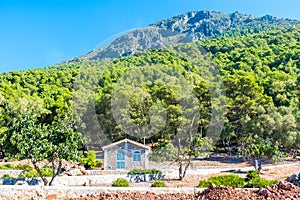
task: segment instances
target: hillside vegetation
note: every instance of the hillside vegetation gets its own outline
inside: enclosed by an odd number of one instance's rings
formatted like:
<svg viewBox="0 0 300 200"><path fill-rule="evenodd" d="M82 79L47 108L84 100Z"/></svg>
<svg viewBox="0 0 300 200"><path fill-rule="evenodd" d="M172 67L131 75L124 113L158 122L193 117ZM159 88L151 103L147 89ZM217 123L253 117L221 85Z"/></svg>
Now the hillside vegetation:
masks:
<svg viewBox="0 0 300 200"><path fill-rule="evenodd" d="M138 52L130 56L115 59L110 62L101 62L93 61L64 64L47 68L5 73L0 74L0 132L4 133L14 125L12 118L20 115L30 107L34 107L37 114L37 124L51 124L71 112L76 114L77 126L74 131L80 131L84 136L102 133L113 142L126 137L124 124L116 121L113 115L111 100L115 91L123 97L128 98L131 106L129 110L130 117L129 122L142 127L148 125L153 111L148 108L159 103L161 107L154 108L154 113L162 113L153 119L153 132L135 136L134 130L127 137L140 141L145 137L147 142L155 143L160 139L171 140L178 132L182 123L190 123L182 113L179 97L176 91L185 90L184 86L165 81L171 80L173 76L183 77L199 102L197 108L200 116L196 123L197 128L192 130L205 137L211 124L212 110L225 102L225 107L219 111L226 119L217 146L228 152L246 151L254 137L258 141L264 141L273 147L277 145L282 150L289 152L294 152L299 148L300 142L299 88L300 84L299 70L300 62L300 26L292 28L272 30L241 36L228 37L224 35L218 38L189 43L163 49L152 49ZM208 70L212 67L212 61L218 69L224 86L215 86L219 77L202 77L197 67ZM137 80L139 86L150 95L139 96L132 92L132 88L123 86L133 80ZM199 59L199 66L195 67L193 52L198 52L205 49L208 53ZM224 87L225 93L214 97L210 91L212 87L217 91ZM95 120L99 123L96 127L89 118L91 114L95 113ZM120 116L125 116L127 111L120 107ZM101 137L88 143L103 142ZM160 125L160 117L165 117L165 124ZM96 93L87 96L87 89ZM181 52L189 52L185 54L177 53L179 48Z"/></svg>

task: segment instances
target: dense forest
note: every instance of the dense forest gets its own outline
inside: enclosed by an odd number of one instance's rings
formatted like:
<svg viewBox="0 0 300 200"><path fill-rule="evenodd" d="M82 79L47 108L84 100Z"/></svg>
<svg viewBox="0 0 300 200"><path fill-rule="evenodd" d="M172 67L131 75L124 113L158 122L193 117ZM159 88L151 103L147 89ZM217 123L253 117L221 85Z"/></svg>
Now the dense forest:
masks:
<svg viewBox="0 0 300 200"><path fill-rule="evenodd" d="M300 78L299 74L300 58L300 25L295 27L278 29L240 36L230 35L224 35L217 38L194 42L161 49L153 49L137 52L133 55L102 62L98 61L91 61L57 65L49 68L10 72L0 74L0 132L4 133L13 128L15 118L30 109L37 119L34 123L50 125L66 118L66 114L74 116L72 120L77 121L73 128L85 136L88 144L103 144L109 141L115 141L127 137L155 145L158 141L169 140L188 129L201 137L210 135L214 131L220 133L215 145L221 151L225 151L229 153L238 153L240 149L244 149L254 137L259 141L268 141L270 145L275 146L286 152L296 152L300 144L300 117L299 86ZM200 116L196 119L192 117L196 113ZM185 96L185 91L189 91L189 95ZM129 107L123 106L129 101ZM136 91L137 85L141 91ZM176 82L172 79L177 76ZM5 138L0 142L5 143Z"/></svg>

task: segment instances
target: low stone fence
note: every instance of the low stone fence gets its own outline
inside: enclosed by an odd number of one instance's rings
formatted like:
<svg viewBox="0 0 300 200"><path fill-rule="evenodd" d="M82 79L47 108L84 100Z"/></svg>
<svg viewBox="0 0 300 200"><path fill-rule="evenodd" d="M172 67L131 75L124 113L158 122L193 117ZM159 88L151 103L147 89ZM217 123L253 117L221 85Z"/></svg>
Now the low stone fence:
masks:
<svg viewBox="0 0 300 200"><path fill-rule="evenodd" d="M92 176L70 176L56 177L53 183L54 186L102 186L107 185L105 186L111 185L113 181L114 181L118 178L125 178L128 180L130 179L125 175L96 175ZM0 185L16 185L20 184L31 185L42 185L42 182L40 178L6 178L4 179L0 179ZM47 177L48 180L50 181L51 178Z"/></svg>
<svg viewBox="0 0 300 200"><path fill-rule="evenodd" d="M9 174L10 176L17 177L23 173L25 171L21 170L0 170L0 177L1 177L6 174Z"/></svg>
<svg viewBox="0 0 300 200"><path fill-rule="evenodd" d="M85 172L89 175L127 175L128 172L126 171L109 170L108 170L85 170Z"/></svg>
<svg viewBox="0 0 300 200"><path fill-rule="evenodd" d="M57 177L54 181L54 185L57 186L92 186L109 185L107 184L111 185L113 181L114 181L118 178L126 178L126 175L94 175L92 176L71 176Z"/></svg>
<svg viewBox="0 0 300 200"><path fill-rule="evenodd" d="M60 199L64 197L73 197L71 198L85 197L89 195L97 195L104 192L106 193L129 192L142 192L140 193L152 192L156 194L174 194L179 193L188 194L192 194L196 192L200 192L204 190L199 188L158 188L136 187L121 188L107 187L69 187L49 186L43 187L45 186L1 186L0 199L20 199L24 200L29 199Z"/></svg>
<svg viewBox="0 0 300 200"><path fill-rule="evenodd" d="M0 185L18 185L18 184L22 185L26 184L27 185L40 185L42 184L40 180L40 178L3 178L5 179L0 179Z"/></svg>

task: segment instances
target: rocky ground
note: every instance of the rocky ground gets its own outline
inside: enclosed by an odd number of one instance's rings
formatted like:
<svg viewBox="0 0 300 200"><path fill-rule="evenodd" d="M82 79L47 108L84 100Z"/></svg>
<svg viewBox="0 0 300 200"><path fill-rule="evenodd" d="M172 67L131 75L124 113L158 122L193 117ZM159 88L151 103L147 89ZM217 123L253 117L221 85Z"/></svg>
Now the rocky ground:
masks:
<svg viewBox="0 0 300 200"><path fill-rule="evenodd" d="M67 200L134 200L144 199L151 200L176 200L180 199L191 200L251 200L258 199L265 200L263 199L282 200L293 200L300 199L300 187L295 186L290 183L285 183L281 182L277 185L274 185L265 189L233 189L229 187L212 187L207 189L202 192L193 194L157 194L149 192L143 194L138 192L130 193L102 193L99 195L91 195L87 197L75 198L64 198Z"/></svg>

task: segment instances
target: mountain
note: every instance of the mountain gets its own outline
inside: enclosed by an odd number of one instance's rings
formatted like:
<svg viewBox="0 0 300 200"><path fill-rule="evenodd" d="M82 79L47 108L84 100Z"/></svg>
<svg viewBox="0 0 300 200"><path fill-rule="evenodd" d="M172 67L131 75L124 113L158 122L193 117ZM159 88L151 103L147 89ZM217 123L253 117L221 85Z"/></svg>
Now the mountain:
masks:
<svg viewBox="0 0 300 200"><path fill-rule="evenodd" d="M138 50L143 50L153 48L158 48L169 45L192 42L197 40L201 40L206 38L222 36L233 36L244 35L248 33L257 33L269 29L282 28L286 28L300 23L296 20L286 19L281 19L268 15L261 17L257 17L236 12L231 14L226 14L214 11L192 11L150 25L146 27L134 30L115 38L107 47L94 50L82 56L70 59L65 62L73 62L85 60L97 60L121 57L134 54Z"/></svg>
<svg viewBox="0 0 300 200"><path fill-rule="evenodd" d="M103 134L111 141L117 141L129 136L122 129L123 124L115 118L116 108L112 106L112 98L117 95L125 95L117 99L125 102L132 95L129 112L124 108L118 109L119 116L133 116L129 121L141 126L150 123L150 108L154 105L163 105L157 107L157 113L167 113L166 123L156 123L166 125L150 139L154 144L160 139L171 138L183 120L178 96L176 91L183 91L184 85L174 85L173 79L178 73L186 79L192 88L184 91L192 91L199 102L199 109L201 119L197 120L199 124L199 134L207 133L212 115L211 109L216 108L222 111L222 106L213 107L211 103L226 103L225 123L221 138L225 151L235 151L240 145L234 141L244 141L248 139L250 134L258 134L267 141L271 139L280 142L290 153L292 148L300 148L300 47L300 25L292 28L271 30L258 33L234 37L223 37L179 45L173 48L155 49L140 51L136 54L115 59L111 62L104 63L95 61L81 62L59 65L43 69L29 70L5 73L0 74L0 132L14 127L13 123L16 115L25 113L27 107L31 106L39 112L38 124L50 124L60 117L72 112L81 120L77 125L81 132L90 140L90 144L100 144ZM209 90L218 92L218 88L214 81L218 78L213 76L211 82L194 63L194 53L183 56L172 51L177 48L182 52L195 52L204 49L209 53L200 63L204 70L214 71L212 67L217 66L224 84L225 96L221 95L212 96ZM139 99L138 90L131 88L136 84L144 91ZM135 70L145 70L140 72Z"/></svg>

